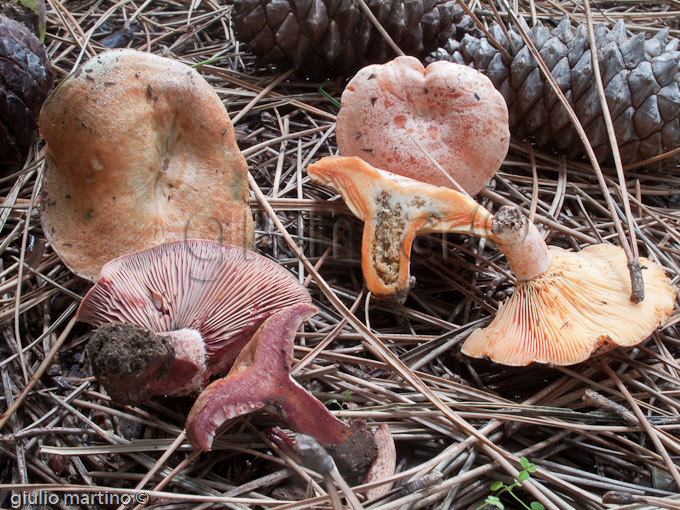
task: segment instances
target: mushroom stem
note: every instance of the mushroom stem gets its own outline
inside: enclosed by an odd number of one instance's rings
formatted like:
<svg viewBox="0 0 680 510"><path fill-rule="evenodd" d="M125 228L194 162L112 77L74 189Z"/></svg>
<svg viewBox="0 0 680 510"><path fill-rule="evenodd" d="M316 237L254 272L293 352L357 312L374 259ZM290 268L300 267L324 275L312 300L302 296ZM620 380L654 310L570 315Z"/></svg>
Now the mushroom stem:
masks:
<svg viewBox="0 0 680 510"><path fill-rule="evenodd" d="M227 420L265 407L279 416L295 430L312 436L325 445L341 443L350 436L350 428L331 414L322 404L290 377L295 332L306 319L318 311L310 304L302 303L287 308L273 315L265 321L239 355L228 375L224 378L213 382L200 394L190 412L186 423L187 437L196 447L205 450L210 450L217 429Z"/></svg>
<svg viewBox="0 0 680 510"><path fill-rule="evenodd" d="M270 397L274 407L273 411L291 426L295 431L313 436L316 440L325 445L330 445L342 442L347 436L349 428L343 422L334 417L322 403L291 378L279 385L278 395Z"/></svg>
<svg viewBox="0 0 680 510"><path fill-rule="evenodd" d="M207 383L210 372L206 365L206 344L199 331L191 329L182 329L182 330L158 333L158 335L167 339L174 348L174 358L166 374L150 381L149 385L156 395L171 395L176 396L192 394L201 390Z"/></svg>
<svg viewBox="0 0 680 510"><path fill-rule="evenodd" d="M549 249L542 236L534 224L515 207L503 206L493 217L490 237L497 245L508 261L516 278L520 281L526 281L531 280L541 275L549 268L552 258Z"/></svg>
<svg viewBox="0 0 680 510"><path fill-rule="evenodd" d="M338 191L354 215L365 222L362 240L362 271L368 288L376 298L399 302L405 301L412 280L409 275L410 254L413 241L417 235L440 232L461 233L487 235L491 225L491 215L479 204L467 196L454 190L425 183L375 168L368 163L356 157L325 157L307 167L308 174L313 181Z"/></svg>
<svg viewBox="0 0 680 510"><path fill-rule="evenodd" d="M154 395L184 395L200 390L205 384L208 375L206 371L204 342L198 331L187 329L156 334L136 325L128 323L108 323L100 327L93 335L87 349L94 374L104 387L113 400L125 405L138 405Z"/></svg>

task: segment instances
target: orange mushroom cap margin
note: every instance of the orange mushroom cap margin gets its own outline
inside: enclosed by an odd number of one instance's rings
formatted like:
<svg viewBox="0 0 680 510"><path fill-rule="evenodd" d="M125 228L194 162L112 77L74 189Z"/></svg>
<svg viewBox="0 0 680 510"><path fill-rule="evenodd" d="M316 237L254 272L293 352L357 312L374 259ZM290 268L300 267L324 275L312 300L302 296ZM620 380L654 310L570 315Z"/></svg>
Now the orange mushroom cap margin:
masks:
<svg viewBox="0 0 680 510"><path fill-rule="evenodd" d="M631 286L626 255L620 247L604 244L589 246L578 252L570 252L557 247L546 247L541 237L527 236L518 244L539 245L535 250L530 246L508 248L498 244L506 254L513 268L520 268L529 275L528 265L541 265L540 260L549 260L549 266L538 275L518 282L515 292L499 309L491 324L485 328L475 330L464 343L461 350L468 356L476 358L487 357L501 365L524 366L534 362L556 365L569 365L581 362L594 355L617 346L630 347L636 345L651 335L655 329L667 321L673 310L676 293L661 267L644 258L640 259L646 292L646 299L636 304L630 300ZM529 261L509 259L522 259L522 253L533 255L546 254Z"/></svg>
<svg viewBox="0 0 680 510"><path fill-rule="evenodd" d="M341 97L342 106L337 117L336 137L340 155L360 157L375 167L435 185L457 189L449 177L429 161L428 153L457 184L473 196L483 189L501 165L508 151L510 139L507 107L504 99L485 75L470 67L446 61L435 62L425 67L414 57L398 57L387 64L365 66L348 83Z"/></svg>
<svg viewBox="0 0 680 510"><path fill-rule="evenodd" d="M95 56L59 85L44 104L40 115L40 133L47 143L46 163L42 186L41 219L46 236L66 265L77 275L95 281L103 264L115 257L166 242L190 238L210 239L245 247L253 247L253 225L248 203L247 164L236 143L232 123L220 99L210 85L194 69L173 60L134 50L114 50Z"/></svg>
<svg viewBox="0 0 680 510"><path fill-rule="evenodd" d="M246 249L204 240L192 240L165 244L118 258L104 265L100 279L84 298L77 312L77 319L97 326L107 323L132 323L159 334L173 344L177 365L187 374L186 362L194 365L200 376L199 380L183 381L169 373L159 374L160 379L148 381L152 392L175 395L203 389L211 375L225 373L260 325L272 314L297 303L311 303L311 298L306 289L300 285L294 276L278 264Z"/></svg>
<svg viewBox="0 0 680 510"><path fill-rule="evenodd" d="M311 180L338 191L353 214L365 222L362 240L362 270L367 287L375 297L400 302L405 300L410 286L409 261L412 243L416 235L439 232L471 233L486 233L491 227L491 215L479 204L465 195L449 188L434 186L375 168L365 161L356 157L330 156L309 165L307 170Z"/></svg>

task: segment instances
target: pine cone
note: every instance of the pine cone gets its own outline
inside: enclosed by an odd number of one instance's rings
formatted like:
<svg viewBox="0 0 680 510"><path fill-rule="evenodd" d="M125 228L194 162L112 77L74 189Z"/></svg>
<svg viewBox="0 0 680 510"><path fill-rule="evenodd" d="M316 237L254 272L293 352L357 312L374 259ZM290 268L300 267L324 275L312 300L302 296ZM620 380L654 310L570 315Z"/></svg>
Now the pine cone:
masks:
<svg viewBox="0 0 680 510"><path fill-rule="evenodd" d="M53 81L48 58L42 43L21 23L0 15L0 174L7 174L17 171L22 166L29 148L37 133L37 122L41 106L52 87Z"/></svg>
<svg viewBox="0 0 680 510"><path fill-rule="evenodd" d="M669 40L666 29L645 42L644 33L628 38L624 24L620 21L610 30L602 23L595 27L599 66L622 160L625 164L653 157L680 146L680 87L678 39ZM485 73L502 93L508 105L511 133L519 137L530 136L543 148L557 148L571 158L584 154L583 146L561 102L543 77L538 65L521 38L514 30L508 29L510 42L498 24L492 24L488 31L513 57L509 62L475 26L470 18L457 9L454 16L457 27L446 45L429 56L427 60L449 60L469 65ZM589 43L585 25L579 25L574 32L566 18L551 32L540 23L530 29L524 25L530 36L582 124L599 160L606 163L613 160L593 70ZM664 164L677 163L679 156L665 159Z"/></svg>
<svg viewBox="0 0 680 510"><path fill-rule="evenodd" d="M297 70L317 78L333 75L347 74L367 64L384 62L393 58L395 54L354 0L235 0L232 16L235 31L240 40L248 44L257 55L270 62L290 61ZM439 35L448 32L451 26L454 1L432 0L366 0L367 5L400 49L410 55L421 57L445 42Z"/></svg>

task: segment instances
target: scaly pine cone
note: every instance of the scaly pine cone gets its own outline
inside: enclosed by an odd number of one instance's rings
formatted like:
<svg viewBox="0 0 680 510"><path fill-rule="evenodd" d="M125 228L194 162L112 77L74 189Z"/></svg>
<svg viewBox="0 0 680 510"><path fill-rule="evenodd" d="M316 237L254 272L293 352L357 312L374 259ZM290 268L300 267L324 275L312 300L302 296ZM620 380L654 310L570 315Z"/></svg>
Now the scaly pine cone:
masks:
<svg viewBox="0 0 680 510"><path fill-rule="evenodd" d="M19 170L23 164L30 145L37 135L37 122L41 106L52 87L53 80L47 55L43 44L21 23L0 15L0 176Z"/></svg>
<svg viewBox="0 0 680 510"><path fill-rule="evenodd" d="M232 16L235 31L239 39L249 45L258 56L272 62L289 61L300 71L317 78L333 75L348 74L367 64L384 62L394 57L394 53L360 8L356 0L235 0ZM454 1L432 0L366 0L367 5L396 44L407 54L421 57L445 42L440 36L448 32L451 26Z"/></svg>
<svg viewBox="0 0 680 510"><path fill-rule="evenodd" d="M602 23L595 27L599 66L622 160L625 164L653 157L680 146L680 87L678 39L668 40L666 29L645 42L644 33L628 38L623 22L619 22L610 30ZM446 45L429 56L428 61L445 59L469 65L485 73L502 93L508 105L512 135L520 137L530 135L540 147L561 149L569 158L584 154L583 146L563 106L549 84L543 77L536 61L519 35L512 29L508 30L510 42L498 24L489 26L490 34L514 57L508 62L501 52L491 44L470 18L457 9L455 15L457 27ZM612 162L612 156L592 65L589 41L585 25L579 25L574 32L566 18L552 32L539 23L531 29L524 26L578 117L600 162ZM680 156L664 159L664 164L676 164Z"/></svg>

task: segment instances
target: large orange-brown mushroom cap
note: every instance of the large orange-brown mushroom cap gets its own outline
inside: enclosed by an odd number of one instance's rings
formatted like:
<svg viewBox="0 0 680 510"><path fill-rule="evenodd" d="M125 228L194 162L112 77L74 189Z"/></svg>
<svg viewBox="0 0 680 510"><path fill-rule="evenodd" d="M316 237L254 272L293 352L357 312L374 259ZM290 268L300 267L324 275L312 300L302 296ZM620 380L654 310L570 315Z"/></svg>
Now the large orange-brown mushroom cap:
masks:
<svg viewBox="0 0 680 510"><path fill-rule="evenodd" d="M55 90L42 108L39 131L48 144L41 200L43 228L48 239L66 264L78 275L95 280L105 262L113 258L165 242L191 238L211 239L245 247L252 246L253 228L248 202L247 165L237 146L231 121L219 98L210 85L194 69L173 60L133 50L117 50L100 54L86 63Z"/></svg>
<svg viewBox="0 0 680 510"><path fill-rule="evenodd" d="M674 306L675 291L660 267L644 258L640 259L645 288L645 299L637 304L630 300L631 286L626 256L621 248L606 244L587 247L579 252L569 252L557 247L548 248L552 257L549 269L536 278L518 283L515 293L502 305L493 321L488 327L474 331L463 345L462 353L477 358L487 357L498 363L515 366L522 366L535 362L558 365L569 365L581 362L603 350L618 346L631 347L643 341L670 317Z"/></svg>
<svg viewBox="0 0 680 510"><path fill-rule="evenodd" d="M436 62L425 67L414 57L399 57L385 64L368 66L359 71L348 84L342 95L342 106L337 118L337 141L341 156L358 156L376 167L435 185L457 189L450 179L431 163L428 154L464 189L472 196L481 191L501 165L507 152L510 140L507 107L503 98L486 76L469 67L445 61Z"/></svg>

